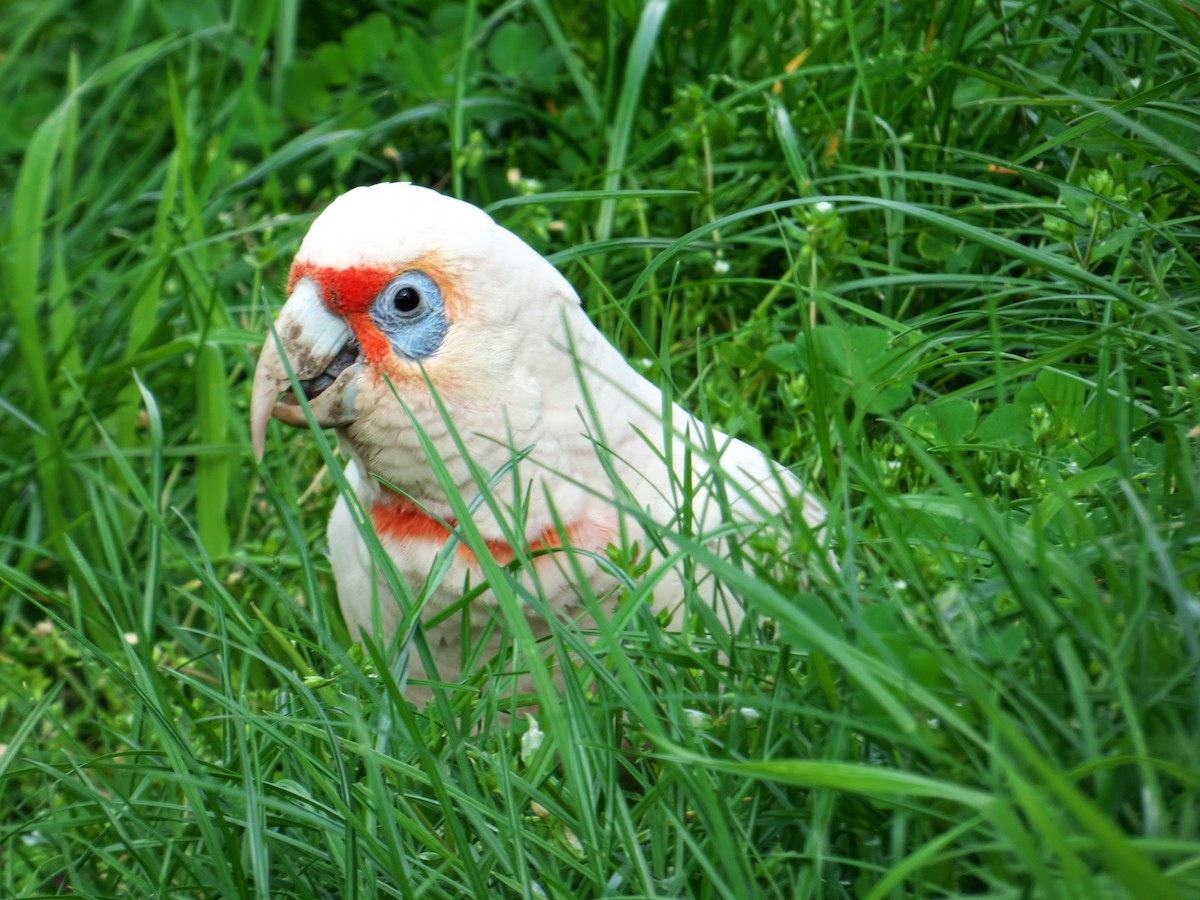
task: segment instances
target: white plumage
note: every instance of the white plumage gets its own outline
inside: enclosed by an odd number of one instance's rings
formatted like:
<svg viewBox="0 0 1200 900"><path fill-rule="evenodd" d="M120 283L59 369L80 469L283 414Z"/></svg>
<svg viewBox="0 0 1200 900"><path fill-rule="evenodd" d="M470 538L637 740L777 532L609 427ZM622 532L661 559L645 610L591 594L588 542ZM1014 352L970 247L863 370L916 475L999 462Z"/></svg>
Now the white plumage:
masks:
<svg viewBox="0 0 1200 900"><path fill-rule="evenodd" d="M522 523L524 549L543 550L566 544L586 551L575 556L593 591L610 593L617 581L601 562L610 543L620 543L622 524L605 460L628 490L627 499L662 524L675 520L687 482L696 489L690 505L695 533L708 534L724 522L709 464L716 457L734 521L755 522L785 514L790 495L812 527L824 520L824 510L793 475L750 446L709 428L673 404L665 421L662 393L633 369L584 314L577 295L557 270L520 239L469 204L409 184L380 184L353 190L335 200L313 223L293 262L287 302L274 322L279 344L268 335L255 374L251 414L253 442L260 457L270 416L301 427L305 420L290 385L279 347L303 386L318 424L336 427L341 449L351 458L345 473L387 551L415 593L420 591L456 517L422 448L414 419L429 437L462 496L470 500L480 490L450 432L449 419L478 469L492 474L512 463L515 452L529 451L492 489L505 518ZM386 637L401 618L400 606L379 578L345 501L338 499L327 532L339 601L352 634L371 629L376 609ZM565 617L582 616L573 567L557 552L540 553L523 576ZM462 545L422 611L426 620L460 599L464 583L480 584L481 572L475 555ZM461 623L455 617L426 633L442 678L457 677ZM486 503L471 517L497 560L506 564L514 555L506 530ZM654 593L656 608L675 609L683 593L677 576L669 575ZM491 613L476 607L471 628L477 634ZM546 623L529 613L535 633L547 633ZM414 654L412 678L427 675ZM626 516L630 539L640 539L636 524Z"/></svg>

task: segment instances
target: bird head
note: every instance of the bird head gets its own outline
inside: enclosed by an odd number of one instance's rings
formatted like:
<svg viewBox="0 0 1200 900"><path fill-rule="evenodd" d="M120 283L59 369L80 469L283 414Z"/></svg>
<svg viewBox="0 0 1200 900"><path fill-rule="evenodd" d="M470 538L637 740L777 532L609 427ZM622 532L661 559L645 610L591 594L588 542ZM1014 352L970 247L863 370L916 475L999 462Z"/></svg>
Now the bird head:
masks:
<svg viewBox="0 0 1200 900"><path fill-rule="evenodd" d="M292 264L286 300L262 349L255 373L251 407L251 433L256 454L261 458L269 418L302 428L306 420L287 373L290 366L320 427L335 427L369 471L400 484L406 480L396 466L411 465L411 453L396 453L398 445L414 446L410 416L428 413L428 428L441 427L430 385L448 410L461 412L469 429L472 416L502 419L512 408L530 413L540 407L542 388L526 367L549 347L554 324L560 336L565 311L578 307L578 297L554 267L477 207L410 184L387 183L354 189L336 199L314 220Z"/></svg>

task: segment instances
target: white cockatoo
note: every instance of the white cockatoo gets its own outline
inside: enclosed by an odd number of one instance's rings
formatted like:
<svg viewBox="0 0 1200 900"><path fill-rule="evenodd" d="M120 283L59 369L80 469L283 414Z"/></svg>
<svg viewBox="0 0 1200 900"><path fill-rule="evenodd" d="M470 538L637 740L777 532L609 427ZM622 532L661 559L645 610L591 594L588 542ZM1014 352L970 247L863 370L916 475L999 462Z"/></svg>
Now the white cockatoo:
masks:
<svg viewBox="0 0 1200 900"><path fill-rule="evenodd" d="M383 546L413 590L427 593L421 616L426 621L462 599L464 584L479 585L484 576L474 551L460 542L432 589L425 588L431 569L459 523L420 439L422 430L463 498L474 498L481 488L458 443L480 471L491 474L516 464L492 483L493 504L478 504L471 518L497 563L530 558L525 574L549 608L568 618L584 617L578 589L582 577L597 597L612 596L618 583L605 551L631 529L630 509L636 506L648 520L668 524L689 509L692 533L705 537L728 521L757 524L799 511L812 528L824 520L824 510L791 473L753 447L708 427L674 404L664 405L661 391L634 370L585 315L575 290L548 261L477 207L407 183L382 183L349 191L332 202L313 222L291 266L287 298L262 349L254 377L251 411L251 440L261 459L269 417L302 428L306 421L286 371L294 371L318 425L335 428L340 449L350 458L345 475ZM343 495L336 501L327 536L340 605L353 636L378 624L387 638L404 612L380 576ZM455 616L425 631L442 679L457 677L463 623ZM668 573L653 591L655 612L676 611L684 594L678 573ZM495 614L486 592L468 610L473 635ZM549 633L544 618L526 613L536 635ZM427 676L416 653L411 655L410 678Z"/></svg>

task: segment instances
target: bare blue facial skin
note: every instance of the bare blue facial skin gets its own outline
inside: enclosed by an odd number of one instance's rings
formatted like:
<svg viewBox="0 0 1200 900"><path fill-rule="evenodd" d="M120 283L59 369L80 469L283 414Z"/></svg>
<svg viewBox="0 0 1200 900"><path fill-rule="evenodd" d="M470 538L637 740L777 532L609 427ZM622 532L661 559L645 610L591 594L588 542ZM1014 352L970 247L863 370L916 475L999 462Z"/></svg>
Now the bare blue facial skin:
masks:
<svg viewBox="0 0 1200 900"><path fill-rule="evenodd" d="M440 290L432 279L417 270L402 274L389 282L374 300L370 310L371 319L389 341L395 354L400 358L413 362L426 359L439 349L449 329L449 324Z"/></svg>

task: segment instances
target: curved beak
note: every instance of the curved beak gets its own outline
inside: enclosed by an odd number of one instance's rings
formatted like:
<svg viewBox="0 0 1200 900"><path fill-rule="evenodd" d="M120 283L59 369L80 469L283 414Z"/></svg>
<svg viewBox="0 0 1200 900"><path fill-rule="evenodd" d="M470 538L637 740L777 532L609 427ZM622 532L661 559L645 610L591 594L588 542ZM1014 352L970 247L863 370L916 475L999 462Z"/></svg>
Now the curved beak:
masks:
<svg viewBox="0 0 1200 900"><path fill-rule="evenodd" d="M252 443L257 460L263 457L267 422L272 416L289 425L304 427L306 422L304 411L294 391L289 369L307 400L315 421L322 427L333 427L347 424L353 420L353 403L357 378L364 365L361 349L349 325L325 306L315 283L306 278L300 280L278 315L263 347L256 367L252 391L250 420Z"/></svg>

